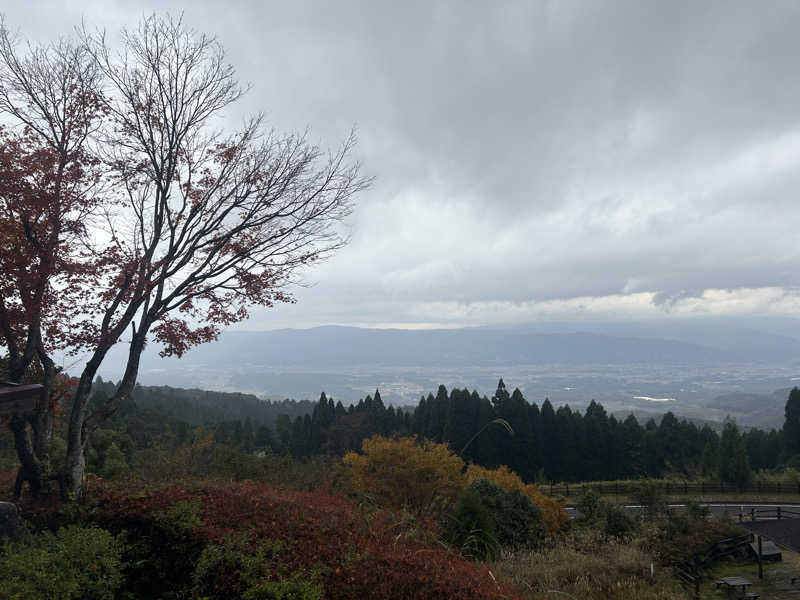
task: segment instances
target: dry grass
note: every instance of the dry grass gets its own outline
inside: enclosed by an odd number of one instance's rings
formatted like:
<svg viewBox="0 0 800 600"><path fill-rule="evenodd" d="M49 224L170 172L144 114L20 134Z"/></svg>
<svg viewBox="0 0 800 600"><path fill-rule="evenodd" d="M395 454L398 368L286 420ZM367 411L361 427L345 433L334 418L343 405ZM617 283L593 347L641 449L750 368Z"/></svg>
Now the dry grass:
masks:
<svg viewBox="0 0 800 600"><path fill-rule="evenodd" d="M680 600L689 597L679 583L672 578L670 573L656 567L654 577L650 576L651 558L637 542L624 543L606 540L587 532L579 532L558 541L553 547L539 551L518 553L507 556L493 564L491 568L500 581L513 585L525 598L533 600L570 598L584 600Z"/></svg>

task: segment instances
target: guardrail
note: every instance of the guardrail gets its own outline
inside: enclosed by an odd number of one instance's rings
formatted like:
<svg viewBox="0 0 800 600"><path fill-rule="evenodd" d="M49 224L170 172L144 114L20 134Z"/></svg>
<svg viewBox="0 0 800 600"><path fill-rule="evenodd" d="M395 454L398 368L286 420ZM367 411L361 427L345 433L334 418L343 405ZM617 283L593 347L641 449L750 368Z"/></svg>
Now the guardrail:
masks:
<svg viewBox="0 0 800 600"><path fill-rule="evenodd" d="M751 507L749 511L739 512L739 522L749 521L756 522L759 520L770 520L793 519L800 518L800 511L795 509L777 506L779 507L774 507L758 509Z"/></svg>
<svg viewBox="0 0 800 600"><path fill-rule="evenodd" d="M698 495L732 493L777 494L775 495L790 494L800 495L800 482L794 483L789 482L763 483L759 482L746 486L739 486L717 482L690 482L648 482L647 485L656 486L666 495ZM573 497L581 497L590 490L601 495L627 495L634 494L641 490L642 483L634 482L621 482L623 483L551 484L545 484L538 486L540 491L550 496Z"/></svg>

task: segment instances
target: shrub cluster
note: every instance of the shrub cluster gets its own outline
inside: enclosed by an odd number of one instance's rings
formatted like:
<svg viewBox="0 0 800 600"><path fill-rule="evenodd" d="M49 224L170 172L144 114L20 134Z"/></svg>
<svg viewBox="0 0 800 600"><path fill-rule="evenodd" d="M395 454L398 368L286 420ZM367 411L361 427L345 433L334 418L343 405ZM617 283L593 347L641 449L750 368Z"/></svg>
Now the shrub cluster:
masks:
<svg viewBox="0 0 800 600"><path fill-rule="evenodd" d="M436 501L450 502L455 499L464 484L462 475L463 461L449 449L447 445L424 440L420 442L410 437L392 439L375 436L362 442L362 453L349 453L342 459L350 474L350 485L355 493L372 495L381 506L417 510L427 509Z"/></svg>
<svg viewBox="0 0 800 600"><path fill-rule="evenodd" d="M608 538L614 538L621 541L628 540L638 529L637 522L621 508L603 500L594 492L589 490L581 499L576 506L579 516L579 523L588 524L592 527L597 528Z"/></svg>
<svg viewBox="0 0 800 600"><path fill-rule="evenodd" d="M473 481L462 493L456 506L453 517L448 523L447 537L451 544L460 547L465 556L483 560L497 558L499 546L515 550L537 547L544 536L540 510L527 497L517 490L508 492L489 480L482 479Z"/></svg>
<svg viewBox="0 0 800 600"><path fill-rule="evenodd" d="M409 437L399 438L374 437L364 440L361 453L348 453L343 460L345 472L339 479L347 482L347 487L357 494L371 496L380 507L405 508L417 511L428 508L438 500L445 505L452 503L461 491L472 482L478 480L490 480L507 492L518 491L529 499L541 512L543 525L547 533L554 533L564 528L569 520L561 503L542 494L534 484L525 484L520 477L505 465L492 470L476 465L469 465L464 475L464 463L447 445Z"/></svg>
<svg viewBox="0 0 800 600"><path fill-rule="evenodd" d="M502 465L496 469L491 470L475 465L469 465L466 474L467 480L471 482L480 479L485 479L493 482L506 491L512 491L516 490L527 496L534 505L541 511L543 524L546 531L551 534L563 529L568 524L568 517L561 503L542 494L534 484L525 484L520 477L506 466Z"/></svg>
<svg viewBox="0 0 800 600"><path fill-rule="evenodd" d="M71 599L96 600L112 600L122 581L122 542L107 531L92 527L73 526L60 528L56 533L44 532L23 541L3 544L0 562L0 596L3 600L58 600Z"/></svg>
<svg viewBox="0 0 800 600"><path fill-rule="evenodd" d="M97 481L90 490L95 503L93 520L114 532L127 531L133 549L126 554L131 569L126 591L137 597L172 597L194 591L199 598L292 598L361 599L382 599L387 597L472 599L514 597L512 592L497 584L487 569L465 560L458 554L417 535L404 535L396 514L380 511L366 517L356 504L321 489L311 492L281 490L248 482L200 483L190 486L166 486L141 489L109 486Z"/></svg>

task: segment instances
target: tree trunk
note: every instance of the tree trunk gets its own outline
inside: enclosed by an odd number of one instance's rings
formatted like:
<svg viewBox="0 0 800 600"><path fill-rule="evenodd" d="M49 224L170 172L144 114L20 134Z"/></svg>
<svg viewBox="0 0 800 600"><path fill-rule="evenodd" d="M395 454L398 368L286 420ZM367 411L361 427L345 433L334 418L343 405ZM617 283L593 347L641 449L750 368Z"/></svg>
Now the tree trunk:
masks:
<svg viewBox="0 0 800 600"><path fill-rule="evenodd" d="M37 498L49 495L52 490L52 470L51 453L54 419L54 407L50 403L50 393L56 372L55 365L48 355L40 350L38 354L43 367L42 383L44 387L43 399L36 407L33 413L28 415L17 414L12 417L10 424L20 465L14 492L15 500L20 497L24 482L28 482L32 497ZM9 378L16 383L22 383L27 367L20 371L21 365L11 370Z"/></svg>
<svg viewBox="0 0 800 600"><path fill-rule="evenodd" d="M11 420L10 427L14 437L16 451L21 465L17 477L14 493L15 499L19 499L24 481L29 483L32 496L37 499L41 494L43 483L43 471L42 466L34 450L34 444L28 424L28 419L23 414L14 414Z"/></svg>
<svg viewBox="0 0 800 600"><path fill-rule="evenodd" d="M67 450L61 492L64 500L76 500L82 495L85 471L85 446L88 441L85 431L85 424L92 387L92 383L97 370L102 362L108 349L98 349L86 365L79 381L73 400L67 437Z"/></svg>
<svg viewBox="0 0 800 600"><path fill-rule="evenodd" d="M139 367L140 355L144 349L150 322L147 314L142 317L139 331L133 333L125 373L115 393L100 407L89 415L88 408L92 384L97 371L109 348L98 350L86 366L81 376L73 403L67 440L68 444L65 468L65 477L62 494L66 500L77 500L83 493L86 461L85 452L91 434L104 420L113 415L122 400L130 395L135 385Z"/></svg>

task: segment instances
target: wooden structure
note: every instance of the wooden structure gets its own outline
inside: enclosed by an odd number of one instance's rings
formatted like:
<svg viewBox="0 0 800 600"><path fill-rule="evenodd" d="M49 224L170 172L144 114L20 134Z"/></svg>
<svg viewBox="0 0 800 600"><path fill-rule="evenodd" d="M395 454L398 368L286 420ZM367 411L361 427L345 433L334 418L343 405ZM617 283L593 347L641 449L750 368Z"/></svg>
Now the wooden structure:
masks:
<svg viewBox="0 0 800 600"><path fill-rule="evenodd" d="M751 592L747 592L747 588L753 584L747 579L740 576L732 576L730 577L723 577L715 582L717 589L724 587L727 591L729 597L736 592L737 588L741 588L741 593L736 597L743 598L750 598L754 599L759 598L759 595Z"/></svg>
<svg viewBox="0 0 800 600"><path fill-rule="evenodd" d="M39 384L16 384L8 382L0 382L0 416L9 415L17 413L27 413L33 411L39 401L44 399L45 387Z"/></svg>

